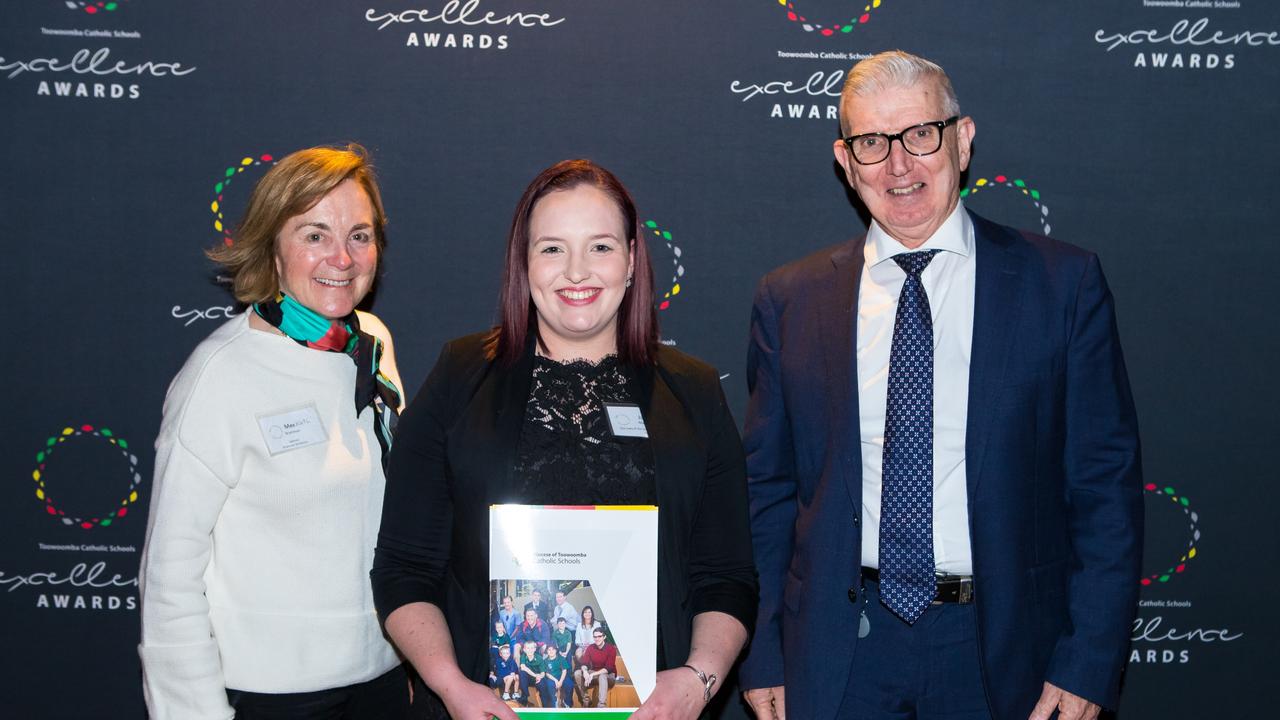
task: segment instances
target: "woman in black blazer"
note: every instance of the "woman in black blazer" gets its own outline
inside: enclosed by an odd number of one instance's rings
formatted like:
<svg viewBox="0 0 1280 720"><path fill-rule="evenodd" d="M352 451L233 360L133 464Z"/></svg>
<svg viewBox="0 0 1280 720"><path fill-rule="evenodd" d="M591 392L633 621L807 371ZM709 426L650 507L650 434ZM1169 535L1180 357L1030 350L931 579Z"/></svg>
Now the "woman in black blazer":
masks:
<svg viewBox="0 0 1280 720"><path fill-rule="evenodd" d="M756 615L757 589L748 522L744 454L714 368L659 343L648 254L630 195L612 174L587 160L572 160L547 168L526 190L517 207L508 243L498 329L451 341L400 422L388 468L387 494L372 575L376 605L388 632L457 720L517 719L486 685L488 632L488 506L495 504L655 504L659 506L658 686L633 718L697 718L746 642ZM612 437L603 403L638 405L649 438Z"/></svg>

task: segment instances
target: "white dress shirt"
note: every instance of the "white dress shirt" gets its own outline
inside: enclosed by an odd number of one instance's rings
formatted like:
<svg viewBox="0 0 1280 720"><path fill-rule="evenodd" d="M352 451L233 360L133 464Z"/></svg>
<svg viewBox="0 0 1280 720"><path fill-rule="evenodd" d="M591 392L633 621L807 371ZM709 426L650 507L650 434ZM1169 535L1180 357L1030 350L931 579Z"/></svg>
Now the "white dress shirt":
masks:
<svg viewBox="0 0 1280 720"><path fill-rule="evenodd" d="M857 360L862 471L862 565L879 568L879 530L887 382L897 302L907 274L890 258L913 251L940 250L920 276L931 311L934 348L933 532L935 567L938 572L972 575L967 503L965 447L969 377L974 313L976 268L972 221L960 203L946 221L922 246L911 251L892 238L873 220L868 232L858 296Z"/></svg>

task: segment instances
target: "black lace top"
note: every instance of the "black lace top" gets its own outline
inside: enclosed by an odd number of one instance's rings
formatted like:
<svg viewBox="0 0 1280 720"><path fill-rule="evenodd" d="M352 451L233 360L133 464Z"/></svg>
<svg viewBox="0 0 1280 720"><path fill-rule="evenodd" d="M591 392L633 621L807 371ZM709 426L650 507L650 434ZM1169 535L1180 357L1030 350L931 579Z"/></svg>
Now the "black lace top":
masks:
<svg viewBox="0 0 1280 720"><path fill-rule="evenodd" d="M657 505L652 452L648 438L614 437L603 403L635 404L638 393L633 376L612 355L595 364L582 359L563 364L540 356L535 358L532 382L516 456L516 476L520 495L527 504L560 505Z"/></svg>

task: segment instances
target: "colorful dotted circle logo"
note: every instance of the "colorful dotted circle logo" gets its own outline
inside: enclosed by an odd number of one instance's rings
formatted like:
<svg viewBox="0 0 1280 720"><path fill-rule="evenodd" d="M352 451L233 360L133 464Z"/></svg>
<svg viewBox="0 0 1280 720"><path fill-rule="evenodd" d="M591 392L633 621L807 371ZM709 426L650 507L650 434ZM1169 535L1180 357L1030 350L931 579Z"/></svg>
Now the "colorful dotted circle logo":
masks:
<svg viewBox="0 0 1280 720"><path fill-rule="evenodd" d="M122 3L114 1L79 1L65 0L65 5L68 9L82 11L91 15L114 12L120 8Z"/></svg>
<svg viewBox="0 0 1280 720"><path fill-rule="evenodd" d="M1042 234L1049 235L1051 229L1048 219L1049 209L1042 199L1039 191L1030 187L1023 179L1011 178L1005 175L995 175L992 179L980 178L975 181L967 188L960 192L960 197L965 198L971 195L975 195L982 190L988 188L1001 187L1010 188L1019 192L1030 200L1038 211L1038 215L1042 228Z"/></svg>
<svg viewBox="0 0 1280 720"><path fill-rule="evenodd" d="M674 238L671 232L662 228L654 220L647 220L644 224L645 229L650 232L658 239L664 242L671 254L671 277L667 289L663 292L657 307L659 311L667 310L670 306L672 301L681 291L681 285L685 272L682 262L683 251ZM649 246L653 248L653 242Z"/></svg>
<svg viewBox="0 0 1280 720"><path fill-rule="evenodd" d="M46 512L68 526L77 526L87 530L97 527L108 527L128 514L129 506L138 500L138 488L141 482L141 476L137 468L137 456L130 452L128 442L123 438L117 436L108 428L85 424L78 427L65 427L57 434L48 438L43 449L36 454L36 469L31 473L36 486L35 495L44 505ZM48 464L56 449L68 442L77 441L83 442L91 439L108 444L119 452L124 462L130 481L127 491L118 505L106 513L91 517L81 517L68 513L56 502L47 485Z"/></svg>
<svg viewBox="0 0 1280 720"><path fill-rule="evenodd" d="M271 154L262 154L256 157L246 156L225 169L222 176L214 187L214 198L210 205L210 209L214 217L213 226L221 235L223 241L228 247L234 243L230 228L224 216L224 200L225 190L230 187L234 179L247 170L253 168L263 171L276 162Z"/></svg>
<svg viewBox="0 0 1280 720"><path fill-rule="evenodd" d="M1159 487L1152 482L1144 486L1145 491L1158 497L1166 498L1182 511L1188 524L1186 548L1177 561L1164 570L1143 577L1140 582L1143 587L1159 583L1166 583L1173 577L1184 572L1189 562L1197 556L1197 548L1201 535L1197 513L1191 509L1190 503L1185 495L1181 495L1172 487Z"/></svg>
<svg viewBox="0 0 1280 720"><path fill-rule="evenodd" d="M862 13L854 16L846 21L824 24L809 20L796 6L801 3L795 0L777 0L778 4L785 8L787 19L800 25L807 32L815 32L823 36L829 37L834 35L851 33L856 26L863 25L869 21L872 12L882 5L883 0L874 0L864 5Z"/></svg>

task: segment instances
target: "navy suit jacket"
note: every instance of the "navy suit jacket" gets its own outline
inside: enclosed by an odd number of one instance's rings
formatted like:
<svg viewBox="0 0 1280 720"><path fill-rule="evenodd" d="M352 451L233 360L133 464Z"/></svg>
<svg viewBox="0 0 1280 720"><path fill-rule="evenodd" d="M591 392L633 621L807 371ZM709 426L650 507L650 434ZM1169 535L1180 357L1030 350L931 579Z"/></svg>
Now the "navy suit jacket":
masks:
<svg viewBox="0 0 1280 720"><path fill-rule="evenodd" d="M1115 707L1139 586L1143 504L1137 424L1114 318L1112 299L1095 255L1073 246L992 223L973 214L977 266L966 444L967 487L980 659L990 709L996 719L1026 720L1046 681L1106 707ZM856 644L833 638L855 638L860 596L862 478L856 357L858 283L863 269L865 236L776 269L761 281L754 304L748 360L749 403L745 431L754 549L760 577L760 606L755 638L740 673L744 689L784 685L789 717L827 719L837 715Z"/></svg>

